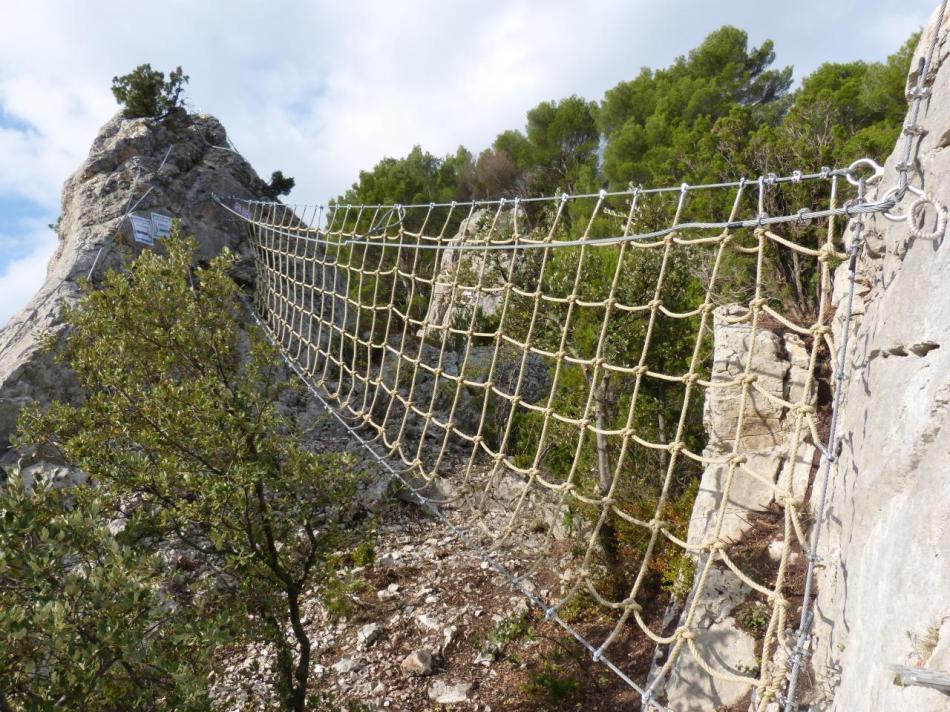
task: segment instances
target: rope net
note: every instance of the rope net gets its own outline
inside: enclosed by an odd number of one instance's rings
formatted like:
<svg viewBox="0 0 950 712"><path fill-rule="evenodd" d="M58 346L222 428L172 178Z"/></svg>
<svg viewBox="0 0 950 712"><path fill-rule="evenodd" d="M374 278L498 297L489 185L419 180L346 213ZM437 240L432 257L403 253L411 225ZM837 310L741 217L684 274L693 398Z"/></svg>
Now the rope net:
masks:
<svg viewBox="0 0 950 712"><path fill-rule="evenodd" d="M404 206L300 206L233 200L222 203L248 224L256 257L256 311L265 330L294 368L395 470L420 500L430 503L471 541L502 563L507 576L635 689L646 708L682 709L663 692L663 681L687 662L713 678L749 687L760 710L777 697L787 674L788 634L796 609L793 560L807 548L804 490L754 464L764 438L786 462L798 462L809 445L820 449L827 418L818 396L834 364L830 329L833 268L847 257L840 228L856 205L849 172L824 170L819 174L702 186L533 199ZM765 612L756 636L758 670L725 667L700 609L706 589L717 575L738 577ZM748 560L729 527L730 518L759 516L731 494L746 480L768 489L780 550L768 567ZM777 331L799 340L803 354L796 388L764 373L757 354ZM744 349L726 369L714 368L713 321L744 330ZM718 467L711 518L700 526L690 520L698 480L709 469ZM705 434L703 412L713 401L733 407L733 432ZM628 653L633 636L647 636L657 650L649 676ZM681 611L672 618L654 603L667 590L680 591ZM569 622L596 608L601 624L579 633ZM783 418L781 443L767 437L774 424L763 414L778 409Z"/></svg>

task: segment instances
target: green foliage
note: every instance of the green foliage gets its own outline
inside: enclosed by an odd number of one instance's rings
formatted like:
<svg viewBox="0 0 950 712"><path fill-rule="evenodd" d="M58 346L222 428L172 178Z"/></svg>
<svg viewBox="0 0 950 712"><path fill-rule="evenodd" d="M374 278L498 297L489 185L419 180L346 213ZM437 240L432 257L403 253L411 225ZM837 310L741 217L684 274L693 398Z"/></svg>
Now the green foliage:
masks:
<svg viewBox="0 0 950 712"><path fill-rule="evenodd" d="M588 173L594 169L599 136L594 116L595 105L575 96L556 102L543 102L528 112L526 132L524 136L517 132L508 132L498 137L495 146L496 150L506 150L527 177L529 191L533 194L554 194L560 192L573 192L587 169Z"/></svg>
<svg viewBox="0 0 950 712"><path fill-rule="evenodd" d="M769 606L761 602L751 601L742 606L735 614L735 618L740 628L747 632L757 639L761 638L765 633L771 618L772 612Z"/></svg>
<svg viewBox="0 0 950 712"><path fill-rule="evenodd" d="M495 659L504 654L509 645L517 641L533 638L530 611L524 609L504 619L493 629L487 635L484 640L478 642L477 647L480 653Z"/></svg>
<svg viewBox="0 0 950 712"><path fill-rule="evenodd" d="M184 74L180 66L170 72L167 82L163 72L153 70L149 64L141 64L129 74L113 77L112 92L117 102L123 105L126 113L129 117L161 117L180 107L182 90L190 78Z"/></svg>
<svg viewBox="0 0 950 712"><path fill-rule="evenodd" d="M792 80L790 66L780 70L769 68L776 57L770 40L758 48L749 49L745 31L726 26L710 34L701 45L666 69L658 70L643 69L635 79L621 83L606 93L598 118L607 140L604 162L605 177L614 185L625 186L631 181L652 184L704 181L730 168L717 156L713 128L716 121L738 107L748 111L755 122L775 122L787 105L787 92Z"/></svg>
<svg viewBox="0 0 950 712"><path fill-rule="evenodd" d="M278 170L273 172L268 186L272 194L276 197L283 195L289 194L296 184L294 178L283 175L282 171Z"/></svg>
<svg viewBox="0 0 950 712"><path fill-rule="evenodd" d="M462 186L462 176L472 162L472 155L465 149L460 147L456 154L439 158L415 146L407 156L401 159L385 158L370 171L361 171L358 182L337 201L343 203L389 204L423 204L431 202L446 202L467 197Z"/></svg>
<svg viewBox="0 0 950 712"><path fill-rule="evenodd" d="M583 683L573 671L569 661L565 661L565 654L558 649L554 649L546 660L541 662L538 669L534 669L529 672L529 678L525 686L525 691L541 705L542 709L555 710L565 709L567 704L571 702L583 689Z"/></svg>
<svg viewBox="0 0 950 712"><path fill-rule="evenodd" d="M23 412L21 446L51 451L90 475L94 485L75 488L75 498L98 497L108 517L123 514L142 547L169 547L187 554L205 574L195 584L191 596L215 595L220 609L227 610L239 638L269 643L275 651L275 686L283 709L303 710L306 704L311 646L302 622L301 597L328 576L327 556L343 543L339 523L349 505L355 481L346 462L301 449L295 424L280 412L279 404L294 396L274 351L255 330L244 335L240 327L241 308L235 283L227 275L234 258L225 253L204 267L192 267L194 244L176 233L165 242L167 256L145 251L126 274L109 273L101 290L87 293L65 316L71 328L61 351L87 394L79 405L53 404L45 413L34 407Z"/></svg>
<svg viewBox="0 0 950 712"><path fill-rule="evenodd" d="M849 164L863 155L882 160L896 140L905 110L904 79L916 37L883 63L856 62L823 64L792 91L792 68L776 66L772 41L750 47L746 32L727 25L710 34L699 46L664 69L645 69L607 91L599 105L575 96L539 104L527 113L525 129L504 131L476 157L464 148L440 160L417 147L404 159L384 159L339 200L354 203L409 203L627 188L632 183L657 185L710 183ZM647 310L615 312L604 330L603 308L572 308L566 299L578 284L579 301L602 302L615 274L619 275L615 297L623 305L645 305L658 296L667 312L690 313L703 303L713 264L708 251L678 247L665 263L664 278L655 295L664 250L588 250L581 263L578 250L552 251L542 270L537 253L524 255L519 264L521 287L563 299L547 302L535 317L532 298L513 294L506 314L489 319L459 309L453 314L458 330L501 331L550 354L563 350L578 361L599 356L611 364L637 365L649 329L648 368L671 376L687 373L695 355L695 373L708 379L712 340L707 332L696 343L700 317L651 319ZM668 451L651 448L623 449L620 437L591 436L579 444L576 424L551 421L528 409L514 409L506 450L520 467L538 466L551 481L567 479L589 496L604 492L615 471L620 475L614 499L630 516L649 521L663 497L662 518L684 537L701 467L684 456L671 465ZM703 450L702 388L693 388L687 398L681 383L620 373L605 374L568 361L558 365L558 384L550 404L556 412L573 419L596 418L600 429L616 432L629 425L642 439L669 443L680 425L683 443L694 453ZM805 324L815 319L820 275L817 263L769 242L762 255L763 295L771 307ZM649 544L645 531L610 516L601 531L602 568L621 597ZM621 234L625 205L611 204L591 222L591 202L568 202L553 235L556 240L580 238L590 222L590 238ZM758 265L738 250L724 252L710 299L715 304L750 301ZM652 549L650 584L680 598L692 578L693 561L662 538ZM809 181L769 189L762 208L768 215L792 214L801 207L828 204L829 183ZM376 306L390 301L421 319L428 296L425 285L403 295L397 280L360 280L361 300ZM736 196L731 191L692 191L683 204L692 219L726 220ZM631 221L634 233L669 227L677 209L676 197L646 196ZM522 231L545 235L554 222L550 206L526 203ZM825 238L823 225L783 225L783 237L816 249ZM380 255L381 269L402 258L404 271L432 265L429 253L410 266L408 249L399 257ZM581 528L599 513L576 502L568 514ZM744 218L760 210L750 190L738 206ZM732 246L754 247L748 234L738 234ZM484 434L495 444L500 430L487 423ZM459 262L462 283L475 283Z"/></svg>
<svg viewBox="0 0 950 712"><path fill-rule="evenodd" d="M107 504L93 491L76 498L70 490L42 481L26 484L14 469L0 491L0 708L7 710L210 709L206 686L215 642L224 640L219 614L209 595L195 598L183 609L181 589L161 588L165 579L160 560L127 535L113 535L106 524Z"/></svg>

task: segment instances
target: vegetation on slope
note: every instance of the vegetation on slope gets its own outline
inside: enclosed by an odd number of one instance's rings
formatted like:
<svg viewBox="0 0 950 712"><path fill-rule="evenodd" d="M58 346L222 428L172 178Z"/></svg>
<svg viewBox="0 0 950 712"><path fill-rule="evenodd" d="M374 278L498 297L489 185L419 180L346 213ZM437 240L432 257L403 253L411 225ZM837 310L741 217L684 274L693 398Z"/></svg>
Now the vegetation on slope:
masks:
<svg viewBox="0 0 950 712"><path fill-rule="evenodd" d="M234 258L225 253L204 267L192 267L194 244L174 234L165 244L166 255L145 251L126 273L109 272L101 290L89 292L65 317L70 329L60 353L75 371L87 397L80 403L28 409L21 418L20 446L52 457L88 474L86 482L59 491L48 482L25 488L16 478L0 494L0 685L13 709L111 709L207 709L207 683L214 664L213 651L226 644L255 642L271 646L274 695L286 710L307 710L311 647L301 611L302 600L333 576L329 555L348 540L342 530L356 480L351 462L303 450L296 424L280 410L293 388L276 353L254 329L245 333L237 286L227 274Z"/></svg>
<svg viewBox="0 0 950 712"><path fill-rule="evenodd" d="M127 274L109 274L103 289L89 294L67 315L71 328L63 351L89 395L84 402L25 412L20 445L53 455L90 476L83 485L25 481L14 471L0 491L0 710L206 709L218 651L232 644L265 643L273 647L273 695L284 710L308 708L310 642L300 616L300 599L332 579L331 552L347 542L339 525L352 500L352 465L299 448L295 424L277 407L290 389L274 352L253 332L243 333L236 285L227 277L228 256L195 270L187 241L169 240L167 256L145 253ZM525 129L505 131L478 156L464 148L441 158L416 148L403 159L384 158L339 200L360 203L411 203L620 188L632 181L647 184L717 181L846 163L861 155L882 159L895 140L906 108L902 92L913 39L884 63L824 64L792 92L790 68L775 68L772 43L749 49L745 32L726 26L664 70L645 69L595 103L576 96L540 104L528 113ZM178 69L168 80L145 65L115 83L115 96L134 116L159 116L177 107L185 78ZM773 255L770 297L803 314L814 308L814 275ZM645 387L637 428L659 440L682 406L661 383ZM658 370L677 373L690 353L690 334L668 322L653 337ZM648 259L626 274L618 296L627 303L649 302L653 267ZM607 424L619 423L630 383L619 377L596 384ZM671 269L663 299L690 301L702 283L694 264ZM607 347L616 361L631 360L644 325L633 317L611 334ZM688 516L696 472L685 468L678 476L667 518L681 527ZM648 499L664 459L640 459L625 476ZM657 578L674 590L683 580L684 563L659 551ZM602 285L615 266L606 252L588 261L582 284ZM514 425L513 451L532 451L538 425L527 415ZM617 581L624 581L623 557L644 545L633 531L619 531ZM554 259L546 276L551 286L572 279L574 266L567 257ZM574 331L574 347L588 352L597 320L580 321ZM537 344L549 349L559 334L556 314L540 327ZM704 436L697 406L684 435L698 448ZM567 414L578 411L567 386L554 406ZM643 227L668 223L668 209L641 216ZM564 382L582 384L587 375L578 367L565 369ZM582 208L565 222L565 236L585 222ZM293 181L275 173L272 189L278 194L291 188ZM565 465L568 453L553 447L549 463ZM740 273L722 297L740 295ZM709 203L707 213L720 216L726 207ZM806 226L795 239L818 239ZM598 454L590 447L581 454L591 464Z"/></svg>

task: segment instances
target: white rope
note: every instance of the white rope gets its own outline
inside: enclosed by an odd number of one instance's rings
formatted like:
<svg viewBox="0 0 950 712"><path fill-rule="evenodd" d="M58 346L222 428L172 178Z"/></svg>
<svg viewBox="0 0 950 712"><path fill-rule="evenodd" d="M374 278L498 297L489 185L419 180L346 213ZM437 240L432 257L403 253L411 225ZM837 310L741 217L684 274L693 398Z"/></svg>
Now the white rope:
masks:
<svg viewBox="0 0 950 712"><path fill-rule="evenodd" d="M781 646L788 603L783 594L791 544L806 539L799 513L803 506L786 486L748 466L742 439L765 402L788 413L787 461L794 462L807 437L825 453L834 445L819 443L813 398L819 353L828 339L832 264L849 256L840 250L835 219L890 210L893 200L867 204L858 170L869 164L878 178L880 167L863 159L842 170L675 189L636 189L548 199L555 211L538 232L525 234L520 227L520 199L418 206L331 206L324 225L321 206L286 206L276 202L215 200L249 226L256 257L258 322L292 369L344 427L422 504L532 601L651 705L657 684L668 677L684 652L710 677L757 688L764 703L776 697L781 681L772 663ZM760 676L740 675L705 657L697 609L714 565L720 565L767 599L771 618L761 646ZM726 507L735 481L748 476L772 489L786 521L782 558L772 581L745 572L720 535L735 507ZM530 566L517 575L490 554L504 544L517 543L536 502L553 505L556 518L576 506L593 512L579 539L578 569L568 571L552 601L544 602L525 586L526 577L557 564L549 557L554 528L549 526ZM754 292L744 315L734 318L751 329L743 374L728 380L707 378L704 344L726 255L733 270L743 259L754 273ZM811 339L807 378L797 403L762 388L752 370L753 348L766 316ZM677 629L669 636L643 615L646 580L664 546L701 556L694 592ZM684 541L685 534L665 521L675 478L687 467L723 467L722 502L702 544ZM766 251L787 251L815 271L820 302L813 321L800 324L770 307L766 291ZM688 416L698 390L734 392L739 413L731 451L720 456L690 449L686 441ZM623 596L605 595L597 581L602 530L608 520L644 532L647 542ZM638 631L669 650L663 666L644 689L606 657L622 635ZM648 383L665 383L683 394L670 439L637 429ZM677 259L699 251L709 255L705 292L686 305L667 301L666 286ZM787 215L765 216L767 197L782 186L806 180L828 180L828 207L807 207ZM663 322L688 323L693 345L688 370L669 373L651 364ZM582 594L618 618L598 645L561 619L564 605ZM692 221L682 218L693 190L730 190L732 210L724 221ZM656 262L652 300L627 304L622 281L637 259L651 254ZM637 457L656 459L657 494L640 504L624 498ZM638 360L606 347L618 321L633 319L643 327ZM426 486L448 468L451 443L466 454L452 482L456 492L437 502L425 494ZM597 388L609 377L625 379L622 405L611 421L598 415ZM676 209L667 228L637 231L642 201ZM807 246L772 228L801 228L811 220L823 220L828 230L817 246ZM611 198L629 198L622 234L598 238L593 229L622 215L607 204ZM605 284L589 284L585 269L609 247L617 252ZM536 425L525 452L514 454L512 428L516 415ZM600 484L591 490L584 453L602 445L610 460L600 464ZM437 507L453 500L471 505L466 529L444 517ZM487 506L502 478L514 478L514 498L499 512ZM542 395L527 397L523 390L531 360L546 372ZM583 314L595 315L586 352L574 350L574 330ZM584 200L584 222L565 240L567 208ZM495 326L479 326L475 317L484 298L496 300ZM843 178L858 185L857 200L841 204L836 191ZM754 219L739 218L746 192L756 192L758 209ZM553 470L545 459L552 446L564 448L565 461ZM502 422L494 435L486 428L490 401ZM483 343L481 372L472 372L474 343ZM559 263L556 281L552 266L562 248L574 249L570 261ZM532 251L537 257L527 272L516 268L516 260ZM558 400L573 378L574 400ZM454 237L448 228L462 218L464 228ZM484 224L472 235L476 207ZM481 536L494 541L489 549L478 543ZM432 306L438 294L444 317ZM553 318L559 329L542 332ZM457 365L445 367L449 351Z"/></svg>

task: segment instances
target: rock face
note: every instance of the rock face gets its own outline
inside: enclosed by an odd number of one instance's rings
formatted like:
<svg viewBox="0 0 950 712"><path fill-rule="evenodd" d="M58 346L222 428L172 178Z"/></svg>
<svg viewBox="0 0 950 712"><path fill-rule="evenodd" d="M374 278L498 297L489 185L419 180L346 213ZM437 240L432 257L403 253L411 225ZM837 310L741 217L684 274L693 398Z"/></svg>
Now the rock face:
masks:
<svg viewBox="0 0 950 712"><path fill-rule="evenodd" d="M913 710L917 712L950 711L950 697L935 690L895 685L891 665L919 666L950 673L950 462L950 312L944 300L950 277L950 248L945 237L937 242L912 238L906 222L891 222L877 215L867 223L869 244L859 261L859 283L848 358L850 371L839 429L842 455L830 478L828 506L824 512L812 661L817 709L841 712L856 710ZM923 35L911 67L916 67L936 31L940 39L934 60L932 98L922 106L919 122L925 130L918 154L920 173L911 172L910 185L921 186L945 204L950 200L950 50L950 14L939 28L934 21ZM895 165L902 157L899 149L890 157L878 191L887 190L896 180ZM840 344L846 324L836 323L835 339ZM846 285L846 266L840 269L835 283ZM838 289L839 314L844 313L844 288ZM902 205L905 211L914 196L907 196Z"/></svg>
<svg viewBox="0 0 950 712"><path fill-rule="evenodd" d="M850 330L844 390L838 429L838 462L831 468L827 504L817 523L822 527L816 571L815 621L797 698L800 708L826 712L877 710L950 711L950 696L929 688L897 685L891 666L904 665L950 674L950 379L950 311L942 302L950 277L950 249L946 236L937 240L914 239L907 221L892 221L879 214L865 219L865 244L858 259L856 294L850 323L845 321L848 280L847 262L835 274L833 341L840 346ZM939 28L934 20L923 35L911 67L916 68L935 32L939 41L931 70L932 92L917 121L924 130L910 182L947 204L950 189L950 13ZM808 487L814 449L802 450L794 464L782 452L784 415L766 402L757 403L757 419L742 436L754 450L749 465L789 485L796 498L809 497L808 505L816 517L820 480ZM735 670L751 654L750 639L734 622L743 584L715 570L704 600L699 601L697 642L719 636L717 666ZM674 708L691 710L746 709L738 687L710 679L688 658L675 667L665 689L670 700L687 700ZM762 386L770 390L783 381L787 399L794 401L802 385L799 345L762 332L754 347L770 360L756 367ZM728 313L716 314L714 378L730 376L749 348L747 327L726 325ZM708 537L722 473L714 466L705 471L688 533L691 544ZM711 452L721 452L736 424L727 393L708 397L705 414ZM737 508L754 511L769 504L769 489L751 481L732 490ZM903 159L903 135L876 186L879 198L897 182L897 163ZM725 522L730 538L742 537L748 525L737 519ZM897 211L907 211L915 196L909 193ZM767 550L772 558L781 545L773 541ZM793 552L790 565L801 560Z"/></svg>
<svg viewBox="0 0 950 712"><path fill-rule="evenodd" d="M32 301L0 331L0 456L8 449L20 408L32 401L73 400L80 394L68 371L41 349L44 336L62 331L61 308L77 300L80 278L86 277L99 254L92 280L97 282L107 269L120 266L146 248L131 239L128 220L121 220L129 207L144 196L134 213L147 217L151 210L179 219L185 232L197 236L200 260L209 259L226 247L240 255L234 276L245 284L254 278L250 250L244 230L212 198L212 194L259 199L267 196L266 186L241 156L228 147L226 132L216 118L206 115L174 115L164 120L128 119L119 114L102 127L84 163L65 183L62 194L62 212L58 224L59 245L49 264L46 281Z"/></svg>
<svg viewBox="0 0 950 712"><path fill-rule="evenodd" d="M426 317L426 335L439 333L437 327L452 325L460 319L466 329L472 310L476 310L482 317L493 317L500 311L503 298L503 286L511 272L513 260L521 259L506 251L482 251L464 252L450 248L442 252L435 284ZM462 221L453 241L494 240L511 239L515 232L515 215L513 210L500 211L484 208L475 211ZM469 288L477 285L482 285L480 290ZM519 210L519 220L523 215Z"/></svg>
<svg viewBox="0 0 950 712"><path fill-rule="evenodd" d="M746 308L731 304L715 310L712 384L731 383L743 374L748 356L752 351L752 369L757 385L773 396L792 402L801 402L808 363L807 351L796 333L777 334L759 327L753 335ZM716 668L738 675L748 674L761 652L754 638L736 622L736 612L754 591L724 567L714 568L698 601L693 626L698 630L696 644L704 659L713 661ZM814 455L814 447L800 443L793 463L790 451L795 415L760 393L751 392L739 439L739 452L746 454L747 466L773 483L790 486L796 497L804 497ZM678 658L665 687L668 699L676 702L675 709L703 711L736 704L748 691L744 685L712 678L688 654ZM741 542L756 525L750 514L767 511L777 495L774 486L737 469L732 482L720 536L727 542ZM708 389L704 406L704 423L709 439L704 455L716 459L732 452L736 437L740 384ZM688 544L699 545L710 539L721 504L728 466L710 464L703 473L688 530ZM815 396L811 392L805 402L812 402Z"/></svg>

